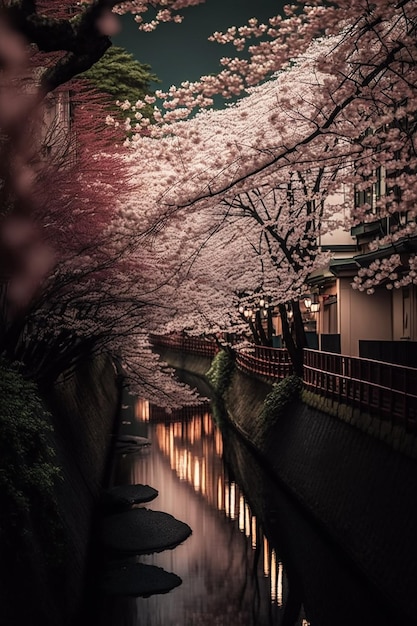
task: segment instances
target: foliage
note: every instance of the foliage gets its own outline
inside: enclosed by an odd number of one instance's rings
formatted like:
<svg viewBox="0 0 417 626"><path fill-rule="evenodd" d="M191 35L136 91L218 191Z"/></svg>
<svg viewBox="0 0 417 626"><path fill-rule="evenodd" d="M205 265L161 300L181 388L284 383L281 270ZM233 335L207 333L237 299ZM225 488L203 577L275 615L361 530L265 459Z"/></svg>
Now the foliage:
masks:
<svg viewBox="0 0 417 626"><path fill-rule="evenodd" d="M290 404L299 398L302 387L302 379L295 375L291 375L279 382L274 384L272 390L265 399L261 415L261 419L265 425L272 426L275 422L279 420L282 415L288 408Z"/></svg>
<svg viewBox="0 0 417 626"><path fill-rule="evenodd" d="M158 82L157 76L151 73L150 65L139 63L132 55L122 48L117 46L113 46L108 49L100 60L80 77L90 80L98 90L111 96L112 100L111 108L119 113L123 112L125 119L130 113L116 105L116 101L132 103L132 107L136 101L143 100L145 96L153 94L152 83ZM151 117L153 110L149 104L140 111L141 117Z"/></svg>
<svg viewBox="0 0 417 626"><path fill-rule="evenodd" d="M45 555L54 565L62 550L62 525L57 511L56 488L61 476L60 468L55 464L55 453L51 444L52 427L49 414L45 411L34 384L23 379L15 367L9 365L3 358L0 363L0 538L3 543L11 540L18 541L19 545L13 544L13 550L20 556L27 546L25 537L32 536L35 541L40 541Z"/></svg>
<svg viewBox="0 0 417 626"><path fill-rule="evenodd" d="M8 143L2 154L1 214L8 214L10 209L33 220L48 254L31 256L44 262L31 265L22 253L5 271L8 295L25 307L26 322L18 329L16 310L7 311L5 318L17 322L6 327L5 349L13 356L29 333L31 341L24 345L22 360L42 353L45 344L50 365L60 359L71 366L86 342L96 350L111 352L149 391L160 384L154 375L162 369L151 358L147 333L183 328L195 333L242 330L237 310L241 294L250 299L261 290L280 306L301 296L307 275L329 260L320 249L321 236L335 229L378 220L382 227L366 249L378 258L361 269L354 286L370 293L377 284L398 288L417 283L415 153L417 96L416 1L366 3L362 0L338 0L330 3L302 0L286 7L283 15L272 16L266 25L252 19L248 24L212 34L214 42L234 44L237 55L221 59L219 74L183 84L134 103L135 125L129 149L121 156L119 140L97 145L98 132L83 135L74 127L77 143L74 155L82 154L87 169L73 170L64 182L68 159L44 176L42 154L28 138L43 123L35 104L48 102L52 92L95 64L108 48L117 13L132 12L142 31L152 30L164 21L181 21L178 11L201 0L163 0L132 2L97 0L83 4L17 0L4 9L3 40L14 44L0 46L4 93L14 96L0 100L0 124ZM196 109L208 109L216 95L245 97L223 111L206 110L190 119ZM54 192L34 204L33 179ZM154 124L140 114L141 108L154 103ZM98 106L89 119L96 122L104 112ZM248 60L239 55L247 48Z"/></svg>
<svg viewBox="0 0 417 626"><path fill-rule="evenodd" d="M3 187L3 208L12 197L0 223L0 252L2 264L2 306L0 310L0 352L23 363L26 375L32 377L40 385L48 385L63 372L75 367L86 355L110 353L122 368L133 390L154 400L159 405L180 405L195 400L195 395L183 385L176 384L171 372L160 364L149 343L148 333L156 322L164 323L170 313L161 304L158 288L166 282L164 268L145 245L145 234L155 220L130 211L129 200L135 187L113 128L105 124L105 102L100 94L85 85L86 81L72 81L70 103L67 90L58 91L32 114L48 120L48 128L18 126L16 138L0 147L5 164L11 153L17 163L14 180L4 176L9 184Z"/></svg>
<svg viewBox="0 0 417 626"><path fill-rule="evenodd" d="M220 350L214 358L206 375L207 378L214 389L219 396L223 396L230 383L232 374L234 369L234 362L230 351Z"/></svg>
<svg viewBox="0 0 417 626"><path fill-rule="evenodd" d="M210 81L204 76L200 83L187 84L162 95L159 123L150 130L157 141L137 138L135 144L136 154L157 151L152 160L159 163L159 177L165 176L165 192L159 195L162 210L175 207L188 215L200 206L220 219L235 220L244 236L259 235L251 243L266 271L269 265L276 266L283 284L279 292L300 297L304 277L321 261L317 241L325 233L340 227L381 220L382 225L368 249L380 254L381 258L360 269L354 287L372 293L374 286L382 283L395 288L417 283L415 254L400 256L397 245L401 240L412 253L415 245L416 219L415 185L416 81L409 80L416 75L415 25L416 5L409 0L397 6L387 1L369 5L358 1L353 5L340 0L330 6L309 5L289 8L289 19L273 18L266 27L254 21L246 28L232 29L214 37L218 42L233 41L239 50L252 37L267 35L271 40L252 47L250 64L224 59L226 70ZM210 111L186 122L180 121L186 108L196 106L199 94L204 100L218 90L245 89L245 80L252 84L259 82L255 69L263 75L274 68L279 72L266 82L248 90L248 95L237 104L223 111ZM355 202L353 190L366 200ZM308 38L301 37L299 28L310 32ZM325 25L327 36L319 39Z"/></svg>

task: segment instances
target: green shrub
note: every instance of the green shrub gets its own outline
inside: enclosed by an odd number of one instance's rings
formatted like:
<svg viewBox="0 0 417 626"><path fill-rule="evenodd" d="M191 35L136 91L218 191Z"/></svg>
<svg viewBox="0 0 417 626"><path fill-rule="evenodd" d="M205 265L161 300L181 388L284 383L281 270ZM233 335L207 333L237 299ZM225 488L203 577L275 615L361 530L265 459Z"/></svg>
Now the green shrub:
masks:
<svg viewBox="0 0 417 626"><path fill-rule="evenodd" d="M215 356L207 373L206 376L211 385L218 395L223 396L230 383L232 374L234 367L234 361L232 355L228 352L224 350L220 350Z"/></svg>
<svg viewBox="0 0 417 626"><path fill-rule="evenodd" d="M266 397L263 406L261 417L262 421L267 425L271 425L277 421L287 408L289 404L299 398L302 387L302 379L294 374L285 378L279 382L274 384L271 392Z"/></svg>
<svg viewBox="0 0 417 626"><path fill-rule="evenodd" d="M51 445L52 427L49 414L45 411L34 384L24 379L15 367L0 358L0 540L7 543L11 539L19 544L15 548L19 557L24 558L22 551L29 550L31 541L42 546L44 556L52 562L59 561L59 554L62 549L62 525L59 517L56 496L56 486L60 476L60 470L54 461L55 453Z"/></svg>

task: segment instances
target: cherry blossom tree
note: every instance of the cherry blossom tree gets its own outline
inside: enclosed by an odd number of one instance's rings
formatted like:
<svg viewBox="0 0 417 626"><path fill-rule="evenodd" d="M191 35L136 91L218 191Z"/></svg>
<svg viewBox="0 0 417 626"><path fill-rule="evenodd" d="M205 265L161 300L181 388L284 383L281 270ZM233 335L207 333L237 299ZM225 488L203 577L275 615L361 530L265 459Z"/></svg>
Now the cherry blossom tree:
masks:
<svg viewBox="0 0 417 626"><path fill-rule="evenodd" d="M325 169L321 167L314 171L313 167L304 172L288 172L282 178L282 183L269 190L265 189L255 189L236 196L232 201L224 200L233 215L243 222L240 227L245 229L251 239L254 252L259 256L264 276L260 287L262 296L279 309L282 325L283 337L296 371L302 376L302 349L308 347L299 304L299 300L305 289L306 279L314 270L325 266L329 260L328 255L322 253L317 243L320 235L325 232L328 221L325 200L330 191L325 183ZM288 305L292 307L294 334L290 332L287 313Z"/></svg>
<svg viewBox="0 0 417 626"><path fill-rule="evenodd" d="M4 99L0 108L3 135L1 144L3 173L0 232L2 264L0 351L11 360L19 360L23 365L25 374L42 386L50 383L90 354L109 353L123 369L125 378L138 393L143 393L164 405L195 401L195 395L177 382L152 352L147 336L153 317L160 306L154 295L158 273L144 256L141 243L146 229L139 216L132 216L123 208L129 194L133 193L130 175L121 157L121 143L124 133L119 134L105 122L106 99L83 82L71 82L40 98L42 63L54 67L57 58L26 50L18 41L16 55L2 73ZM15 84L17 89L15 101L11 100L11 88Z"/></svg>
<svg viewBox="0 0 417 626"><path fill-rule="evenodd" d="M319 236L339 223L332 218L335 205L326 202L334 184L333 172L330 178L324 168L310 169L304 172L283 171L281 185L276 178L274 188L256 189L242 193L229 200L225 199L215 208L197 211L188 219L185 227L183 220L173 221L165 226L163 235L159 237L160 257L174 268L174 257L180 254L181 263L177 258L178 269L172 282L173 295L169 298L175 315L164 331L183 330L190 334L217 334L222 332L242 334L248 322L256 343L269 343L263 331L263 327L255 313L259 299L267 301L271 307L279 307L286 346L290 352L294 366L301 373L302 361L302 350L307 344L298 301L305 292L305 281L312 271L329 263L329 255L322 252L317 243ZM287 316L288 304L292 307L294 334L290 332ZM255 312L244 319L242 308Z"/></svg>
<svg viewBox="0 0 417 626"><path fill-rule="evenodd" d="M254 19L244 26L213 35L213 41L235 44L236 56L221 59L220 73L155 94L133 103L122 102L123 110L132 110L130 132L135 132L126 161L139 192L122 207L125 216L131 212L133 222L122 222L121 232L139 219L141 233L146 233L149 258L157 258L156 248L166 249L169 233L175 234L188 222L194 229L193 214L209 221L210 244L204 244L204 235L192 252L184 248L166 255L166 273L177 288L175 292L157 266L147 293L188 293L190 299L204 268L194 255L213 248L216 232L226 236L230 251L237 243L230 233L231 224L246 232L246 243L262 272L257 284L250 278L237 294L255 294L275 276L274 298L283 306L286 297L296 303L307 273L324 260L316 246L316 235L324 230L324 199L344 185L352 193L375 196L371 202L353 202L349 224L389 217L390 227L374 244L383 256L361 272L356 281L358 288L372 290L374 284L385 282L399 286L415 281L413 242L416 206L413 182L415 171L415 40L416 6L412 0L370 2L358 0L323 3L313 0L286 7L285 16L272 16L267 25ZM173 0L121 2L99 0L77 7L73 16L53 12L58 7L23 0L4 3L3 22L10 41L22 36L37 46L37 58L52 58L38 74L34 95L38 100L96 62L110 45L109 35L117 29L115 13L132 12L141 31L153 30L161 21L181 20L180 11L200 0ZM217 93L227 97L244 95L241 101L221 111L207 110L188 120L191 113L211 106ZM25 66L21 46L15 44L18 53L11 61L3 48L2 61L12 75ZM10 136L17 132L19 116L9 110L9 117L3 115L2 125ZM205 281L208 302L215 302L215 281ZM198 324L208 318L208 309L200 299ZM409 244L408 254L400 256L394 252L405 239ZM142 108L154 104L153 120L144 119ZM132 250L126 265L142 261ZM383 177L384 189L377 194L373 191ZM153 329L158 323L150 314L147 323ZM31 173L22 168L22 176L14 176L16 182ZM181 302L174 301L176 312L184 309ZM27 111L26 98L22 98L21 111ZM183 271L192 257L191 270ZM169 246L184 240L178 236ZM231 290L228 299L238 297ZM184 277L179 289L178 276ZM236 275L234 265L229 276Z"/></svg>
<svg viewBox="0 0 417 626"><path fill-rule="evenodd" d="M178 209L193 209L198 206L217 211L220 204L229 207L244 194L263 193L289 182L288 173L323 169L333 188L321 183L314 193L326 195L341 187L350 188L351 209L347 226L378 220L388 225L371 246L381 256L360 271L354 286L372 292L373 286L384 282L388 288L416 283L415 238L415 133L416 90L415 3L405 1L400 3L334 2L330 7L311 2L302 15L296 9L288 9L289 18L274 20L275 28L259 25L254 19L246 29L231 28L227 33L214 35L215 40L235 43L237 50L243 47L247 37L269 35L271 42L250 47L251 61L223 60L228 69L227 80L223 74L159 94L166 112L155 107L156 124L140 123L135 144L136 153L157 151L158 175L166 176L165 190L160 199L161 213L167 214ZM196 106L206 106L204 98L220 92L222 82L232 87L228 95L246 90L250 95L225 111L210 111L186 122L180 121ZM248 88L276 69L280 70L276 76L256 88ZM257 79L252 74L257 62L263 68ZM365 201L353 202L354 192L365 197ZM319 33L323 36L312 44L312 38ZM156 148L152 144L152 138L158 139Z"/></svg>
<svg viewBox="0 0 417 626"><path fill-rule="evenodd" d="M120 368L130 389L151 398L160 405L177 405L196 401L195 395L173 379L172 372L159 362L148 340L149 331L164 315L157 293L166 280L146 245L147 223L126 208L134 188L120 150L115 149L115 133L97 113L103 99L83 84L72 83L72 119L70 132L62 128L59 106L43 140L40 152L46 156L37 176L30 184L30 212L24 204L16 206L4 217L2 249L7 255L10 271L3 285L3 319L0 343L2 352L11 360L18 360L24 364L24 373L42 386L48 386L63 373L67 375L79 362L92 354L109 353Z"/></svg>
<svg viewBox="0 0 417 626"><path fill-rule="evenodd" d="M163 237L177 250L183 250L186 258L198 254L202 255L202 262L192 261L193 269L194 294L189 294L192 309L197 316L203 310L206 327L231 331L243 320L236 319L239 302L248 303L259 296L260 291L281 309L282 319L286 319L284 304L292 301L295 313L297 335L295 344L287 327L286 344L293 348L294 363L306 343L298 306L306 277L317 267L323 266L329 259L318 249L317 239L329 226L329 214L335 212L335 205L326 209L326 198L334 192L340 183L339 171L342 167L337 143L333 137L321 142L321 153L330 155L319 165L311 157L302 162L286 162L254 179L247 177L231 188L229 193L217 194L191 202L193 211L191 216L188 199L196 196L204 184L216 186L216 177L229 178L235 170L254 163L259 151L251 147L260 144L257 137L265 138L270 130L271 105L278 97L282 86L293 81L295 75L304 90L297 109L290 104L280 107L274 114L287 133L285 137L275 136L275 142L286 140L305 129L304 119L310 112L307 91L320 87L320 82L311 80L303 67L284 74L265 86L255 89L251 95L238 104L223 111L204 113L191 120L171 125L172 134L164 138L138 137L134 144L135 154L146 151L152 171L157 171L159 189L152 197L153 204L159 205L160 215L165 216L166 224ZM196 237L196 245L190 245L179 232L181 228L186 238ZM259 123L248 126L248 120L253 113ZM183 327L199 328L201 323L189 323ZM181 278L181 284L186 285L190 275L187 268L186 279ZM233 302L233 313L223 301ZM214 275L208 278L209 268L215 266ZM201 271L197 280L194 275L196 268ZM218 286L212 290L210 280ZM222 237L220 244L212 241Z"/></svg>

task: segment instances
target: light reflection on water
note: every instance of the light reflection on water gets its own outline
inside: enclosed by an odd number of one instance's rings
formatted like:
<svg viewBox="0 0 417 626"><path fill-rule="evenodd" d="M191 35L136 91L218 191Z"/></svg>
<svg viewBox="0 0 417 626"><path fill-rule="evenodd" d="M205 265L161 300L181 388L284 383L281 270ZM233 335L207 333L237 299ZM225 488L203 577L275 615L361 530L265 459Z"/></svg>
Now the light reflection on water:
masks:
<svg viewBox="0 0 417 626"><path fill-rule="evenodd" d="M214 423L209 412L198 410L179 422L175 415L163 422L153 422L152 410L146 402L138 401L136 408L136 418L147 426L139 433L152 439L152 446L148 454L126 455L120 459L115 482L146 483L157 489L160 496L146 506L155 510L162 510L192 526L193 534L186 542L173 550L139 558L141 562L157 565L180 576L184 584L169 594L136 600L138 626L230 626L235 624L245 626L272 626L280 623L279 615L284 604L287 582L284 565L265 537L240 488L228 475L222 461L223 446L221 433ZM301 625L303 620L301 616L294 626Z"/></svg>
<svg viewBox="0 0 417 626"><path fill-rule="evenodd" d="M167 415L143 401L125 407L122 423L122 433L149 437L153 444L137 453L116 456L112 484L146 483L159 490L159 497L145 506L164 511L189 524L194 532L184 543L173 550L134 559L161 567L182 577L182 585L166 595L154 595L147 599L121 598L93 594L93 619L88 621L95 626L335 626L409 626L412 622L387 601L338 551L276 482L235 435L228 433L223 439L207 408L187 409ZM239 485L244 485L246 495Z"/></svg>

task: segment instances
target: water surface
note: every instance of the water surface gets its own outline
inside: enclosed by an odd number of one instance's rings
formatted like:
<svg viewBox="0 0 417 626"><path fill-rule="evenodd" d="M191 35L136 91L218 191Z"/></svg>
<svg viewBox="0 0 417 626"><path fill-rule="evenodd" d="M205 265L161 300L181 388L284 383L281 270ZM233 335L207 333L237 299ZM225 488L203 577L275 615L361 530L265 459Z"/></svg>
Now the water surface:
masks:
<svg viewBox="0 0 417 626"><path fill-rule="evenodd" d="M282 488L273 481L266 470L232 431L222 433L213 420L208 406L167 415L141 400L133 407L125 406L123 432L148 437L153 444L139 453L117 455L112 478L113 484L147 483L159 491L159 496L146 507L164 511L189 524L194 532L182 545L158 554L136 557L141 562L156 565L181 577L182 585L165 595L155 595L148 598L102 598L99 611L99 626L397 626L407 623L367 583L305 515Z"/></svg>

